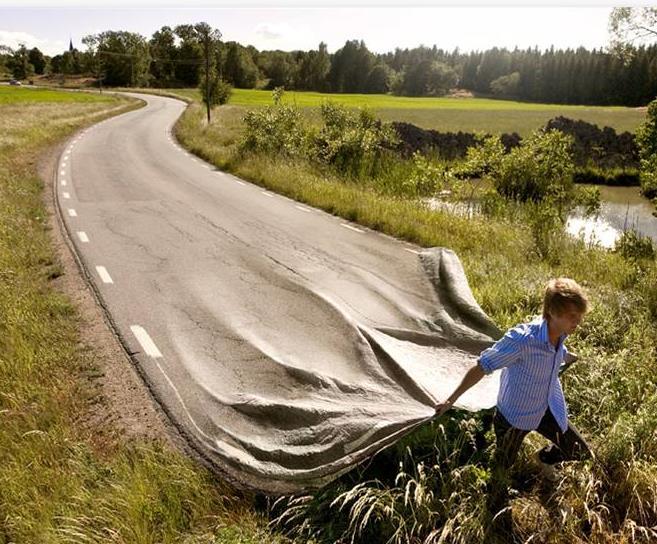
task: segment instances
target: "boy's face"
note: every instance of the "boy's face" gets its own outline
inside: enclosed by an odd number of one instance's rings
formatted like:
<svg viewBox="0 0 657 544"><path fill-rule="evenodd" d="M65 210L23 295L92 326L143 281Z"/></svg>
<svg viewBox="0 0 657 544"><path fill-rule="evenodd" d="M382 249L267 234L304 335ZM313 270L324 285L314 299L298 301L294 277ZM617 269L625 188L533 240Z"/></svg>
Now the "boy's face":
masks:
<svg viewBox="0 0 657 544"><path fill-rule="evenodd" d="M554 329L558 331L560 335L565 334L569 335L573 333L579 325L584 317L584 313L572 305L567 305L563 312L560 314L550 312L550 322Z"/></svg>

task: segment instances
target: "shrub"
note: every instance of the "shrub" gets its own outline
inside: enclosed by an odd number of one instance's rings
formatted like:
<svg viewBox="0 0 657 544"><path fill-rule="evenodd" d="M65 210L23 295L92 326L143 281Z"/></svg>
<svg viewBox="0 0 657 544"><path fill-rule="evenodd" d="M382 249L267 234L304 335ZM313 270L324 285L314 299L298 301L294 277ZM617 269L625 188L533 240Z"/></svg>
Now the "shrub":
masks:
<svg viewBox="0 0 657 544"><path fill-rule="evenodd" d="M229 83L223 80L217 80L216 84L213 90L215 94L217 101L218 105L223 105L227 103L231 96L233 88Z"/></svg>
<svg viewBox="0 0 657 544"><path fill-rule="evenodd" d="M249 110L244 117L245 133L241 146L244 150L265 152L263 153L293 156L303 156L307 149L307 138L302 116L298 107L290 105L285 105L281 103L282 89L277 88L273 92L274 104L257 110Z"/></svg>
<svg viewBox="0 0 657 544"><path fill-rule="evenodd" d="M491 169L488 175L493 185L502 196L513 200L538 202L549 197L555 201L563 201L571 191L574 167L570 150L572 138L556 130L535 132L520 145L496 161L491 159ZM491 147L495 152L498 148Z"/></svg>
<svg viewBox="0 0 657 544"><path fill-rule="evenodd" d="M413 167L409 175L402 183L403 193L412 197L426 197L431 196L440 191L448 190L449 191L453 190L454 186L458 181L450 169L441 164L433 162L429 159L417 151L412 157Z"/></svg>
<svg viewBox="0 0 657 544"><path fill-rule="evenodd" d="M466 154L464 162L455 168L455 174L459 177L480 177L488 174L496 168L500 163L505 155L506 151L501 139L496 136L479 136L478 145L468 148Z"/></svg>
<svg viewBox="0 0 657 544"><path fill-rule="evenodd" d="M321 107L321 114L324 125L315 139L315 145L319 159L335 167L341 172L359 177L365 175L371 175L377 172L381 164L381 159L386 150L397 144L397 138L392 128L376 119L369 110L363 109L352 111L342 106L326 101Z"/></svg>
<svg viewBox="0 0 657 544"><path fill-rule="evenodd" d="M642 194L648 198L653 199L657 197L657 155L654 155L648 159L642 160L641 167L640 176L641 190Z"/></svg>
<svg viewBox="0 0 657 544"><path fill-rule="evenodd" d="M636 138L639 149L640 163L640 173L642 192L649 198L653 198L657 196L657 98L649 104L645 122L636 130Z"/></svg>
<svg viewBox="0 0 657 544"><path fill-rule="evenodd" d="M227 103L232 93L232 89L231 85L215 76L214 78L211 74L209 89L209 96L206 97L206 78L203 76L199 84L199 89L201 93L203 103L206 104L208 97L210 106L222 105Z"/></svg>

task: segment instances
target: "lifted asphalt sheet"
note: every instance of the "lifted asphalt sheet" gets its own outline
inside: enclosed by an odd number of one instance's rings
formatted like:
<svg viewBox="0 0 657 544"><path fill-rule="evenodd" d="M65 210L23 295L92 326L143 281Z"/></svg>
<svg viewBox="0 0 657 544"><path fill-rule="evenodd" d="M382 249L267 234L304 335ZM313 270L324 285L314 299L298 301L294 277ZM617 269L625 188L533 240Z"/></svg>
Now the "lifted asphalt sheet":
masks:
<svg viewBox="0 0 657 544"><path fill-rule="evenodd" d="M418 274L424 276L426 304L414 307L413 298L372 274L360 272L370 294L375 292L376 304L367 303L368 315L359 312L359 301L333 295L340 284L320 288L293 274L274 280L278 298L284 297L284 311L269 308L264 295L259 319L252 319L254 309L243 308L238 294L225 293L222 302L231 321L224 324L233 341L242 343L242 356L223 365L221 375L197 375L195 380L201 387L204 402L209 408L199 423L204 430L197 436L213 459L242 484L270 493L288 493L321 486L351 469L357 463L399 439L434 415L434 406L450 394L481 351L502 334L474 300L458 257L445 248L432 248L419 254ZM499 384L497 373L486 378L460 398L456 406L473 411L494 406ZM377 322L388 323L392 313L405 327L376 326ZM294 322L302 312L306 323Z"/></svg>

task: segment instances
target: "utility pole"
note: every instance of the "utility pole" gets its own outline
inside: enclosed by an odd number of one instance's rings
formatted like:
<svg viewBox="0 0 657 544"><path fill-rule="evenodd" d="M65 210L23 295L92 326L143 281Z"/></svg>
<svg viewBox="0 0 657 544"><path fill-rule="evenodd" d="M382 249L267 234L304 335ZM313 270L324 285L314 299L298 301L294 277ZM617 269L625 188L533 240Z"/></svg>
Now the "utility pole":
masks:
<svg viewBox="0 0 657 544"><path fill-rule="evenodd" d="M97 59L96 63L97 71L97 78L99 86L99 91L101 95L103 91L102 88L102 80L103 76L102 69L101 58L100 54L97 54Z"/></svg>
<svg viewBox="0 0 657 544"><path fill-rule="evenodd" d="M205 72L206 86L205 103L206 101L207 121L210 125L210 108L211 110L210 103L210 37L209 33L206 33L204 42L205 56L205 64L206 68Z"/></svg>
<svg viewBox="0 0 657 544"><path fill-rule="evenodd" d="M211 109L215 98L212 94L217 83L215 69L216 44L221 36L221 34L218 30L214 30L205 22L195 24L194 28L196 35L197 44L201 46L205 59L204 65L205 69L204 72L205 82L199 81L199 88L203 96L203 100L206 104L206 113L208 126L211 121Z"/></svg>

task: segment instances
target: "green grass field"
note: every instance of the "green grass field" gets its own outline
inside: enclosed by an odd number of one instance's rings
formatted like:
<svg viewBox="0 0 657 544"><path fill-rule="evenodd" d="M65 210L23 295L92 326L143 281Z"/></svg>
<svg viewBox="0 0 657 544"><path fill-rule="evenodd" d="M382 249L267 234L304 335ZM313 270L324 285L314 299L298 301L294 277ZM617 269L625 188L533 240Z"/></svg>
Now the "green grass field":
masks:
<svg viewBox="0 0 657 544"><path fill-rule="evenodd" d="M108 95L103 96L87 92L64 92L55 90L8 86L1 85L0 88L0 105L4 104L27 103L50 103L55 102L59 103L102 102L108 102L112 100Z"/></svg>
<svg viewBox="0 0 657 544"><path fill-rule="evenodd" d="M329 93L286 91L284 97L284 101L296 104L301 107L312 107L320 105L323 101L327 100L353 107L369 106L373 109L411 109L428 110L433 109L506 111L510 110L539 111L559 109L565 111L581 109L585 106L570 106L530 103L482 98L419 97L411 97L387 95L367 94ZM234 105L253 106L271 104L271 91L248 89L234 89L231 101ZM620 107L601 108L599 109L619 110L628 109Z"/></svg>
<svg viewBox="0 0 657 544"><path fill-rule="evenodd" d="M633 132L645 118L645 111L636 108L614 107L577 106L551 104L539 104L482 98L405 97L386 95L352 94L336 94L287 91L284 96L283 101L313 110L328 100L350 107L369 107L384 121L404 121L424 128L447 132L468 132L479 131L493 133L509 133L516 132L524 136L543 126L551 119L561 115L595 124L601 127L609 126L620 132L627 131ZM271 91L244 89L234 89L229 104L245 109L272 104ZM195 101L200 100L200 92L195 89L168 89L170 93ZM315 114L310 112L310 118Z"/></svg>

